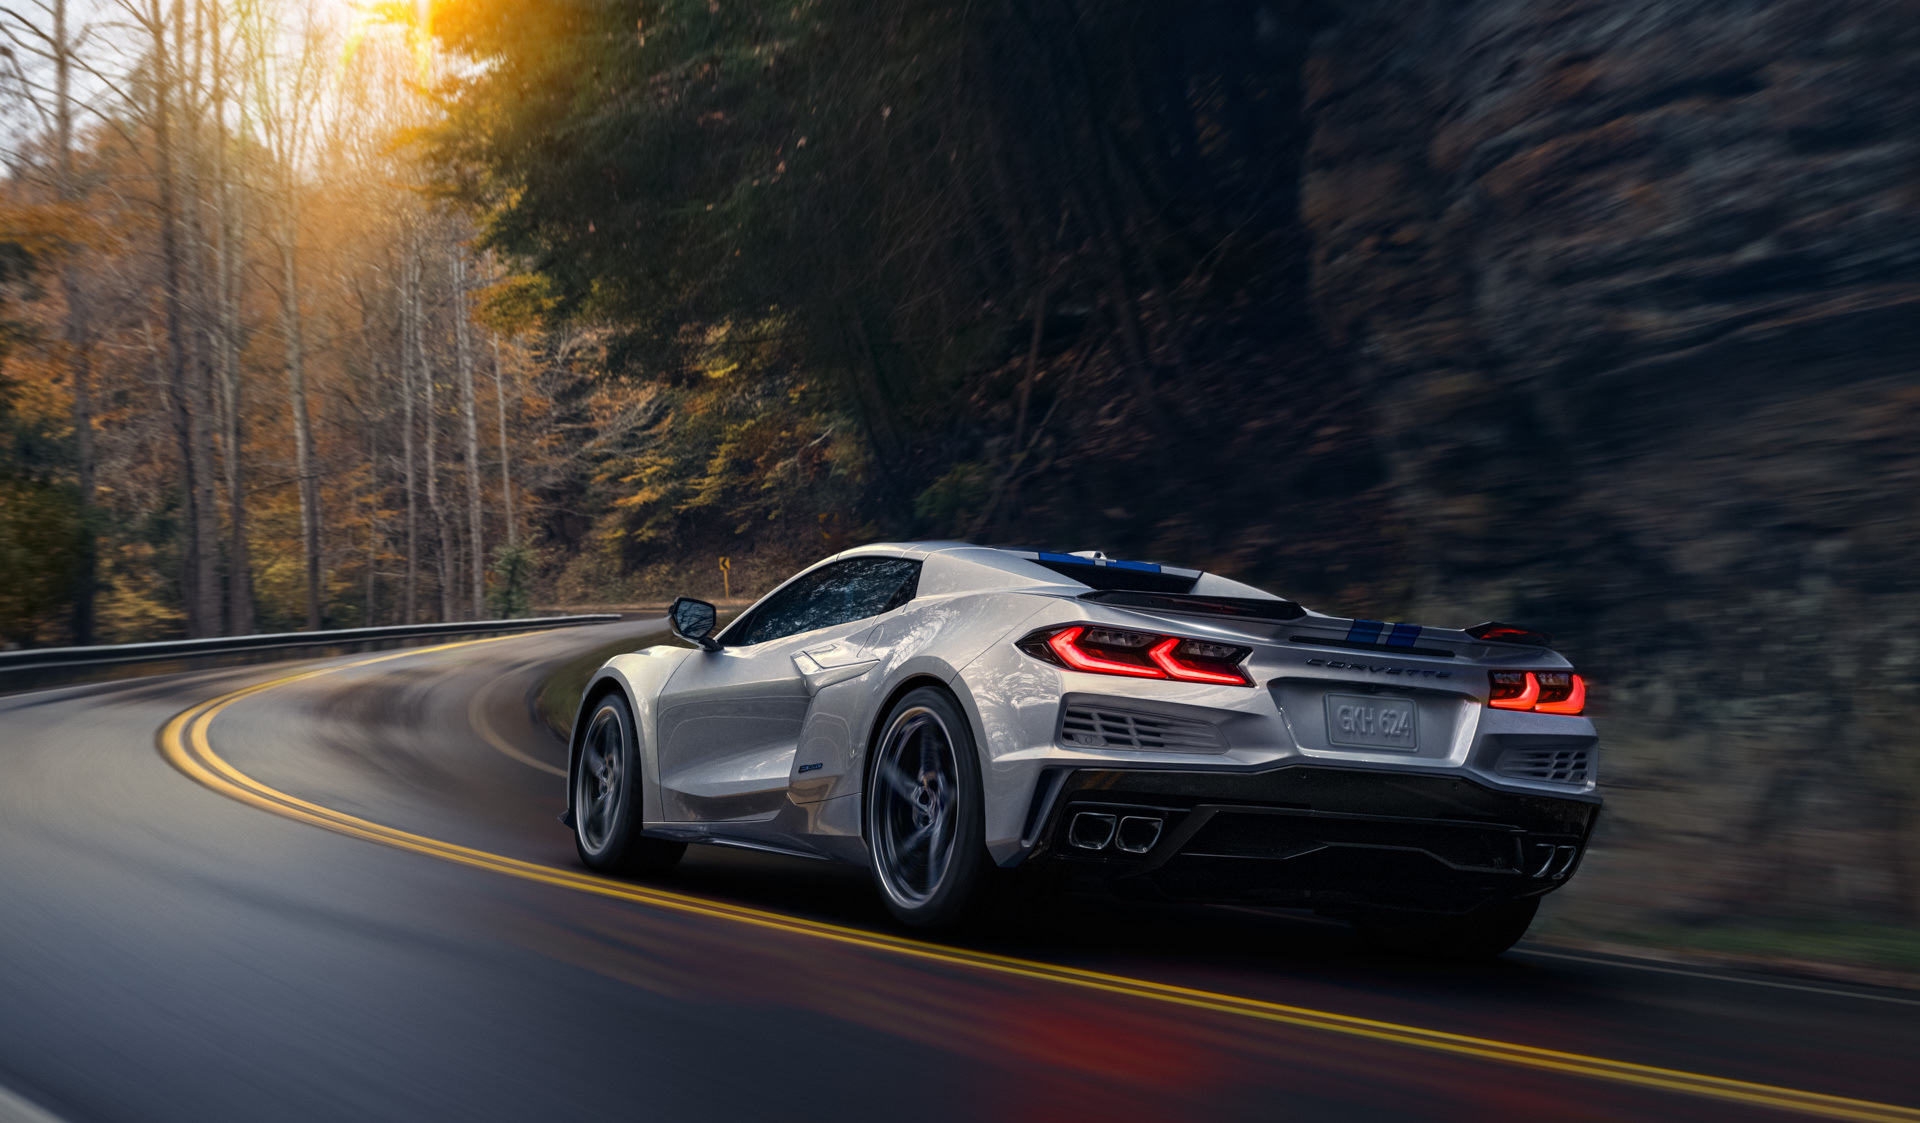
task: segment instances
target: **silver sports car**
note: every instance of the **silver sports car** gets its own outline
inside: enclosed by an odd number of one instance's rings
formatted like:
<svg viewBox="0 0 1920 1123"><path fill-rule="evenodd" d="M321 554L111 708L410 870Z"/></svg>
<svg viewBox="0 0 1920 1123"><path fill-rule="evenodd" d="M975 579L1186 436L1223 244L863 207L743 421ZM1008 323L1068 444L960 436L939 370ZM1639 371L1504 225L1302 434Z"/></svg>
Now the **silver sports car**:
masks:
<svg viewBox="0 0 1920 1123"><path fill-rule="evenodd" d="M1461 630L1331 617L1218 575L1102 556L920 542L864 546L832 557L794 576L717 632L714 606L683 597L668 612L678 644L612 657L590 681L571 738L567 823L589 868L634 874L663 873L692 841L867 865L892 914L912 926L954 922L997 867L1021 867L1060 885L1163 898L1306 908L1349 919L1373 943L1431 955L1496 955L1526 931L1541 896L1564 883L1580 860L1598 811L1596 730L1582 714L1587 686L1540 633L1493 623Z"/></svg>

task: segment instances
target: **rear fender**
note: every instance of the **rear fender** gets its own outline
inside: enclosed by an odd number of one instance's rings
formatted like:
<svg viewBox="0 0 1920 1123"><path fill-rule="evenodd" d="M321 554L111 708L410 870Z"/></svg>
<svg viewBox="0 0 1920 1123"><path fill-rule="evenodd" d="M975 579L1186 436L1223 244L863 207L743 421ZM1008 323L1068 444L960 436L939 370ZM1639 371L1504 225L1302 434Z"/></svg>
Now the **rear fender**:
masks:
<svg viewBox="0 0 1920 1123"><path fill-rule="evenodd" d="M874 709L855 725L862 740L856 748L857 768L849 770L849 781L857 777L858 786L837 790L834 795L865 793L874 747L889 711L901 695L920 685L944 685L957 699L968 720L984 780L990 765L989 741L980 711L959 671L982 653L1008 642L1036 614L1057 603L1057 598L1014 596L999 592L934 597L885 622L869 636L866 651L882 661L876 669L877 688L872 691ZM986 791L990 809L994 794Z"/></svg>

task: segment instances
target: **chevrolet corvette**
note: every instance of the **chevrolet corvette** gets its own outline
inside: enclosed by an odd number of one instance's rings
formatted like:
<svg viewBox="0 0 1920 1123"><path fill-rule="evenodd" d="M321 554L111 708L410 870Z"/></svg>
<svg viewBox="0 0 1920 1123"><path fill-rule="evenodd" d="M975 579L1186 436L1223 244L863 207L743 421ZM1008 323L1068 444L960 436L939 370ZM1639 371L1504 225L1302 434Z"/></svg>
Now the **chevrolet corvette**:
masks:
<svg viewBox="0 0 1920 1123"><path fill-rule="evenodd" d="M1540 632L1493 622L1459 630L1325 615L1273 594L1208 572L1081 554L919 542L862 546L805 568L721 628L714 605L683 597L668 611L676 642L613 657L591 679L572 731L566 816L581 860L592 870L643 876L664 874L693 842L865 865L892 915L911 927L951 925L1000 868L1046 874L1045 884L1155 898L1306 909L1345 919L1370 943L1411 953L1464 958L1499 954L1526 932L1541 897L1567 882L1587 845L1598 810L1596 729L1584 714L1586 683Z"/></svg>

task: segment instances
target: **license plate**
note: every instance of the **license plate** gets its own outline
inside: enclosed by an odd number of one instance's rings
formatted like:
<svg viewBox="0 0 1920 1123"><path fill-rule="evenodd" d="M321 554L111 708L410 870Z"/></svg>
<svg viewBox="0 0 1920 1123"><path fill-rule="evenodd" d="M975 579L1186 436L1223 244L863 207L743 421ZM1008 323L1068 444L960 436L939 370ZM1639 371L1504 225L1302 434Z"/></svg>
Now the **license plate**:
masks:
<svg viewBox="0 0 1920 1123"><path fill-rule="evenodd" d="M1417 712L1414 700L1396 697L1326 694L1325 701L1329 742L1336 745L1403 751L1418 751Z"/></svg>

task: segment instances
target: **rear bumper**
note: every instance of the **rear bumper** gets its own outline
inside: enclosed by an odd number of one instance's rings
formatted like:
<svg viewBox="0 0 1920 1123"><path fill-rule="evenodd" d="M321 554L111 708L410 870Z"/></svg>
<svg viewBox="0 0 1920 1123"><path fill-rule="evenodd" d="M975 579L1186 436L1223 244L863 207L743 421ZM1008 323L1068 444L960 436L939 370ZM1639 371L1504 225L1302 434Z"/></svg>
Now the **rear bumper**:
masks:
<svg viewBox="0 0 1920 1123"><path fill-rule="evenodd" d="M1168 899L1274 904L1324 909L1389 908L1458 914L1494 902L1544 894L1565 883L1584 853L1600 804L1597 797L1556 798L1498 791L1462 777L1300 764L1254 773L1086 768L1067 773L1050 805L1028 862L1060 874L1076 886Z"/></svg>

